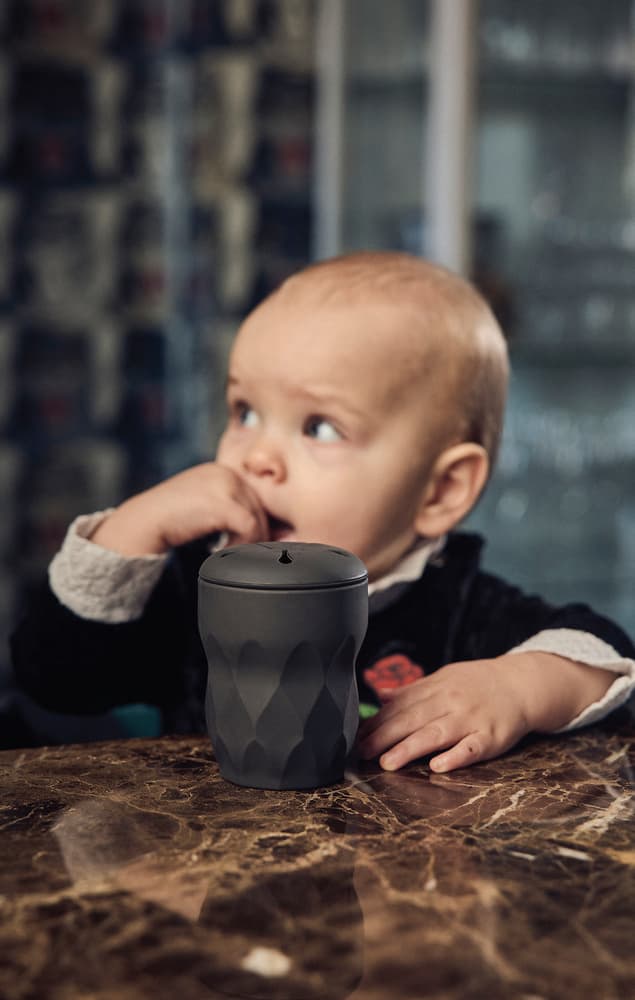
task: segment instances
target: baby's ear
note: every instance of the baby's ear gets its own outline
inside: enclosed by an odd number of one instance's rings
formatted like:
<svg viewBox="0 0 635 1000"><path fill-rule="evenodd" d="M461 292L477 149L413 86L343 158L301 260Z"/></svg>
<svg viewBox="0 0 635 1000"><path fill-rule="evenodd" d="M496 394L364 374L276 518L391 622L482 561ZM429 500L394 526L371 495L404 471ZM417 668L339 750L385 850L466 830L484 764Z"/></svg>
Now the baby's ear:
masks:
<svg viewBox="0 0 635 1000"><path fill-rule="evenodd" d="M424 489L414 523L416 532L425 537L434 538L446 533L458 524L469 512L475 504L487 480L489 469L489 461L486 449L475 443L467 442L447 448L437 459Z"/></svg>

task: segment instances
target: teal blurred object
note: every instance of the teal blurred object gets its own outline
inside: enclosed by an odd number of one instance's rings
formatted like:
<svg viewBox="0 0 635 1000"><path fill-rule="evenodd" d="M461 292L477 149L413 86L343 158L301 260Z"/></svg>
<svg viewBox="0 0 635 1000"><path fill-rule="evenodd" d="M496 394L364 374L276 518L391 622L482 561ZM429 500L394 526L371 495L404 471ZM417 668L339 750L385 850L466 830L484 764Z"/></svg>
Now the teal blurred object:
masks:
<svg viewBox="0 0 635 1000"><path fill-rule="evenodd" d="M162 732L162 718L160 710L153 706L140 703L118 707L110 712L123 731L121 736L136 737L159 737Z"/></svg>

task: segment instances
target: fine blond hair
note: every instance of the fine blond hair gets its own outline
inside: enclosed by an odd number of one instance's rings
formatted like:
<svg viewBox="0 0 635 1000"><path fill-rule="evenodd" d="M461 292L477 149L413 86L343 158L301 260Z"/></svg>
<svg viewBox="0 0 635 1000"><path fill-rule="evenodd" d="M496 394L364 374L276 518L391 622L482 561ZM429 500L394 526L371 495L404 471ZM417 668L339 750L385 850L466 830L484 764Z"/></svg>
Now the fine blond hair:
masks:
<svg viewBox="0 0 635 1000"><path fill-rule="evenodd" d="M488 304L472 284L456 274L438 265L406 253L363 251L343 255L314 263L287 279L273 295L282 297L300 295L307 302L354 305L361 302L395 306L395 334L402 330L408 334L413 370L426 377L426 392L433 383L437 403L444 416L436 428L440 450L452 443L473 442L482 446L488 454L490 468L494 467L502 433L509 369L505 338Z"/></svg>

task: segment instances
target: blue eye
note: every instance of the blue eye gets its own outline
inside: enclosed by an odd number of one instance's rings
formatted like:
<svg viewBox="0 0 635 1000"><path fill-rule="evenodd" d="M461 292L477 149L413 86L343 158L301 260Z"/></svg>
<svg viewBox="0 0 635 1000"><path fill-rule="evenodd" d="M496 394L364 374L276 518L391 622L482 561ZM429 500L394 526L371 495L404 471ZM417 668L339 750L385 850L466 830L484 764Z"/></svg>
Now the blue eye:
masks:
<svg viewBox="0 0 635 1000"><path fill-rule="evenodd" d="M251 428L257 426L258 422L258 417L255 411L245 403L238 403L236 406L236 416L241 426Z"/></svg>
<svg viewBox="0 0 635 1000"><path fill-rule="evenodd" d="M342 436L331 422L321 417L312 417L307 422L305 429L305 434L313 439L322 443L330 443L342 440Z"/></svg>

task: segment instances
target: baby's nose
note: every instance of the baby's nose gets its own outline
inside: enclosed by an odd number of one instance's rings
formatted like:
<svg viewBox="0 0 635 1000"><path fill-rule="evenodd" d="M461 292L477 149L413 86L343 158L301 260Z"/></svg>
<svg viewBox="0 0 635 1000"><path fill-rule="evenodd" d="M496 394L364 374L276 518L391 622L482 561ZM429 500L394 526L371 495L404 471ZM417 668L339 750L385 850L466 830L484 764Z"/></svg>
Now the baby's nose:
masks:
<svg viewBox="0 0 635 1000"><path fill-rule="evenodd" d="M243 465L245 471L259 477L268 476L278 483L286 478L286 465L280 448L265 439L261 439L251 446L244 456Z"/></svg>

